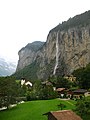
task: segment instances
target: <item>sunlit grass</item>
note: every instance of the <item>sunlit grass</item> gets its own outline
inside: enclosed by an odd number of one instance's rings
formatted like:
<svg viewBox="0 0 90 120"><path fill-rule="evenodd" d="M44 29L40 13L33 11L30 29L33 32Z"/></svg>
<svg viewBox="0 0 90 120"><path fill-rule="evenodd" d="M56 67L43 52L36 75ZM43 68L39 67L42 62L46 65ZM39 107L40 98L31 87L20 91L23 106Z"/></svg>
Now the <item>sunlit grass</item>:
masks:
<svg viewBox="0 0 90 120"><path fill-rule="evenodd" d="M55 99L53 100L44 100L32 101L17 105L17 106L9 110L1 111L0 112L0 120L47 120L47 117L44 115L43 114L50 111L56 111L61 109L57 106L61 103L65 105L65 108L63 109L74 109L75 107L74 102L70 100L69 101L63 100Z"/></svg>

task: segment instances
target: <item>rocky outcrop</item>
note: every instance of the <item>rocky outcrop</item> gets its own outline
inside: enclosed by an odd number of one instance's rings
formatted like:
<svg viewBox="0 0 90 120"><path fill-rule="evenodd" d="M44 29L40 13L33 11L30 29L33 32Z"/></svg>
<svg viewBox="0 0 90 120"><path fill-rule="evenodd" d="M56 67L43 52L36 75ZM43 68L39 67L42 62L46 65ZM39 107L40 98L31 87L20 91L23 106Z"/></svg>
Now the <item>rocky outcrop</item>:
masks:
<svg viewBox="0 0 90 120"><path fill-rule="evenodd" d="M37 53L36 52L43 46L44 42L36 41L32 43L27 44L25 47L24 47L18 52L19 58L18 65L17 66L17 70L15 71L18 71L22 69L27 66L33 62L34 62L35 58L36 60Z"/></svg>
<svg viewBox="0 0 90 120"><path fill-rule="evenodd" d="M66 72L65 71L65 75L67 73L68 74L73 72L73 70L74 70L81 67L85 67L87 63L88 64L90 61L90 26L86 26L88 27L82 27L78 28L78 27L71 28L66 31L58 31L58 44L59 42L58 48L59 46L58 50L59 48L58 55L59 55L58 60L58 67L60 67L61 60L63 60L63 64L64 63L66 68L65 69Z"/></svg>
<svg viewBox="0 0 90 120"><path fill-rule="evenodd" d="M36 51L28 50L26 47L25 49L20 51L19 53L19 57L18 70L23 68L27 65L29 65L33 63L34 60L36 66L37 64L38 66L38 68L35 73L38 79L46 79L51 75L65 75L70 74L75 70L81 67L85 67L89 62L90 64L90 23L88 22L87 22L90 18L89 19L90 13L90 11L85 13L68 20L68 21L61 24L60 24L49 32L46 43L45 43L41 49L39 49ZM78 22L79 20L79 24L77 24ZM84 20L86 19L87 21Z"/></svg>
<svg viewBox="0 0 90 120"><path fill-rule="evenodd" d="M39 56L37 60L38 61L40 62L40 67L38 73L37 71L38 78L42 78L48 75L65 75L70 74L75 70L81 67L85 67L89 62L90 64L90 24L89 26L83 27L78 28L78 27L71 28L66 31L65 30L61 31L54 32L50 32L48 36L47 41L42 51L38 51L38 56ZM53 61L53 63L48 74L48 66L52 63Z"/></svg>

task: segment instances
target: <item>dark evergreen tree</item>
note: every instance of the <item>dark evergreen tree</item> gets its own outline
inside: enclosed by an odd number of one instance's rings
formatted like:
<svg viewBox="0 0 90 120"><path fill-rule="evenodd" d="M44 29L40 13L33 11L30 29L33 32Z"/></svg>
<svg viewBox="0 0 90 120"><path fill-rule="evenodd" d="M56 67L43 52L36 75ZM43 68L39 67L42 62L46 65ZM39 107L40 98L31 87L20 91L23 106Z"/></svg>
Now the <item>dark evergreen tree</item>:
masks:
<svg viewBox="0 0 90 120"><path fill-rule="evenodd" d="M76 80L77 84L80 88L89 89L90 87L90 64L88 64L85 68L81 68L74 71L73 74L75 77L76 75Z"/></svg>
<svg viewBox="0 0 90 120"><path fill-rule="evenodd" d="M76 104L76 110L75 110L79 115L83 117L85 115L89 115L90 113L90 98L89 97L81 100L78 100Z"/></svg>
<svg viewBox="0 0 90 120"><path fill-rule="evenodd" d="M16 97L18 97L18 86L15 80L15 78L11 77L1 77L0 80L0 104L2 108L4 106L8 108L6 109L8 109L10 105L16 103Z"/></svg>

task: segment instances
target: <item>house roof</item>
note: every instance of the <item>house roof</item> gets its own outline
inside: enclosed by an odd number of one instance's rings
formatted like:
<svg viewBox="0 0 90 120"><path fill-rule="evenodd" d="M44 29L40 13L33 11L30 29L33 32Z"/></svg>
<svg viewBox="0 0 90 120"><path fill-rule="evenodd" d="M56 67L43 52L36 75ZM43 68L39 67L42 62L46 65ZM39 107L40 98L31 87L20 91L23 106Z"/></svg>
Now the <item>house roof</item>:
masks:
<svg viewBox="0 0 90 120"><path fill-rule="evenodd" d="M29 81L28 81L24 84L27 85L32 86L32 83Z"/></svg>
<svg viewBox="0 0 90 120"><path fill-rule="evenodd" d="M84 93L88 91L84 89L76 89L78 90L74 90L73 93Z"/></svg>
<svg viewBox="0 0 90 120"><path fill-rule="evenodd" d="M66 89L64 88L57 88L56 92L57 91L61 91L60 92Z"/></svg>
<svg viewBox="0 0 90 120"><path fill-rule="evenodd" d="M31 82L24 79L21 80L21 85L24 85L24 83L27 87L27 85L32 86L32 83Z"/></svg>
<svg viewBox="0 0 90 120"><path fill-rule="evenodd" d="M42 85L48 85L46 86L51 85L52 85L52 83L48 81L44 81L43 80Z"/></svg>
<svg viewBox="0 0 90 120"><path fill-rule="evenodd" d="M46 113L45 115L52 114L56 119L57 120L83 120L77 115L75 115L77 114L70 110L61 110L63 111L58 111Z"/></svg>

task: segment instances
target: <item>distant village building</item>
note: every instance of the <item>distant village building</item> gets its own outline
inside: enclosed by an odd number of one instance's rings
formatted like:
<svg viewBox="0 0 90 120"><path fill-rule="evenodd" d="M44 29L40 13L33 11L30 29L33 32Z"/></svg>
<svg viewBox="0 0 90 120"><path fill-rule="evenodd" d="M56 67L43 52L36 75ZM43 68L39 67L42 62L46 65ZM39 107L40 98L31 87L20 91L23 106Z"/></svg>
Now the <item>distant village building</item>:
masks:
<svg viewBox="0 0 90 120"><path fill-rule="evenodd" d="M56 91L56 87L53 87L53 90Z"/></svg>
<svg viewBox="0 0 90 120"><path fill-rule="evenodd" d="M23 86L25 84L25 80L23 78L21 81L21 86Z"/></svg>
<svg viewBox="0 0 90 120"><path fill-rule="evenodd" d="M47 81L43 81L42 84L43 85L48 86L52 86L54 85L50 82L46 80Z"/></svg>
<svg viewBox="0 0 90 120"><path fill-rule="evenodd" d="M43 114L48 116L48 120L82 120L80 116L77 115L77 114L70 110L64 110L60 111L57 111L45 113L46 114Z"/></svg>
<svg viewBox="0 0 90 120"><path fill-rule="evenodd" d="M65 88L58 88L55 90L59 93L63 93L65 90Z"/></svg>
<svg viewBox="0 0 90 120"><path fill-rule="evenodd" d="M67 98L71 98L80 99L80 98L86 96L84 97L90 96L90 92L85 89L81 89L71 90L64 88L57 88L56 90L58 94L61 98L65 97L66 96ZM65 96L64 96L64 95L65 95Z"/></svg>
<svg viewBox="0 0 90 120"><path fill-rule="evenodd" d="M74 90L73 93L74 94L79 95L80 94L84 95L87 91L88 90L82 89L76 89L78 90Z"/></svg>
<svg viewBox="0 0 90 120"><path fill-rule="evenodd" d="M90 92L86 92L85 94L84 92L85 97L90 96Z"/></svg>
<svg viewBox="0 0 90 120"><path fill-rule="evenodd" d="M72 82L76 81L76 77L72 76L74 75L68 75L70 76L65 76L64 78Z"/></svg>
<svg viewBox="0 0 90 120"><path fill-rule="evenodd" d="M90 96L90 92L86 91L88 90L82 89L78 89L71 91L72 90L67 90L67 97L71 98L72 95L74 97L72 98L80 99L80 97L85 97L83 96L87 97L85 96Z"/></svg>
<svg viewBox="0 0 90 120"><path fill-rule="evenodd" d="M73 92L73 96L77 98L80 98L80 96L85 96L85 95L88 91L84 89L78 89L73 91L71 92Z"/></svg>
<svg viewBox="0 0 90 120"><path fill-rule="evenodd" d="M52 86L54 91L56 91L56 87L54 87L52 83L46 80L46 81L41 82L42 85L45 86Z"/></svg>
<svg viewBox="0 0 90 120"><path fill-rule="evenodd" d="M29 81L24 80L26 79L22 79L21 82L21 86L25 85L28 86L32 87L32 83Z"/></svg>
<svg viewBox="0 0 90 120"><path fill-rule="evenodd" d="M57 88L56 90L59 96L63 97L65 93L66 89L64 88Z"/></svg>
<svg viewBox="0 0 90 120"><path fill-rule="evenodd" d="M32 83L30 81L26 81L28 82L25 82L26 87L28 85L32 87Z"/></svg>

